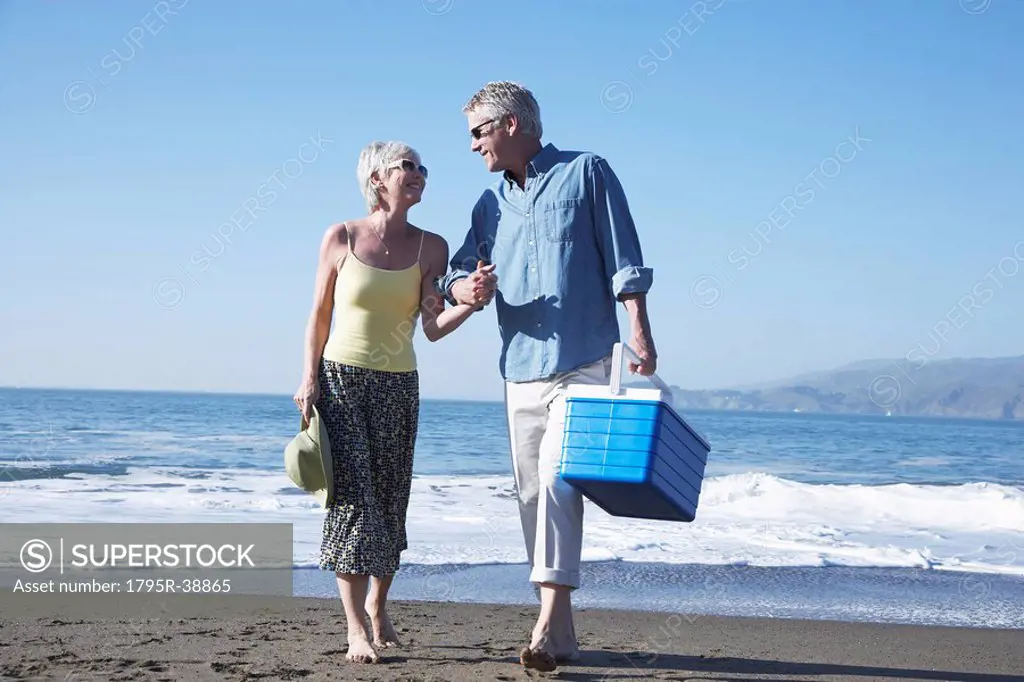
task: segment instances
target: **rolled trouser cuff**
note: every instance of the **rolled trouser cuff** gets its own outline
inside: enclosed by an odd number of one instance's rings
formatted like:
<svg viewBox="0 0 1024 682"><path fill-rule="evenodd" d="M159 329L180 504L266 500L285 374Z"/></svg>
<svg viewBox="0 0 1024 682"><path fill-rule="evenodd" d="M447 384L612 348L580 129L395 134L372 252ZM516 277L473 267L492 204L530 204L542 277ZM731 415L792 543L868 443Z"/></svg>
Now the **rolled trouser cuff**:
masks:
<svg viewBox="0 0 1024 682"><path fill-rule="evenodd" d="M530 581L536 585L542 583L548 583L570 587L572 589L578 589L580 585L580 576L578 571L561 570L541 567L536 567L532 569L530 576Z"/></svg>

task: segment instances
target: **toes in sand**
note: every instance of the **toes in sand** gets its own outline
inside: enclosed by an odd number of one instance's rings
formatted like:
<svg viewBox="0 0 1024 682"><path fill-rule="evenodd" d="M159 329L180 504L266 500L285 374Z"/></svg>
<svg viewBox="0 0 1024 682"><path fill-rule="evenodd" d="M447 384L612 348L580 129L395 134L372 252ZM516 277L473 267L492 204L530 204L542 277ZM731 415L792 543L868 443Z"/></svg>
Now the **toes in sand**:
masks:
<svg viewBox="0 0 1024 682"><path fill-rule="evenodd" d="M531 668L539 671L546 672L555 670L557 666L554 657L542 649L536 648L524 647L520 653L520 660L522 665L527 668Z"/></svg>
<svg viewBox="0 0 1024 682"><path fill-rule="evenodd" d="M379 657L365 636L349 637L349 643L348 650L346 654L346 660L353 663L378 663Z"/></svg>

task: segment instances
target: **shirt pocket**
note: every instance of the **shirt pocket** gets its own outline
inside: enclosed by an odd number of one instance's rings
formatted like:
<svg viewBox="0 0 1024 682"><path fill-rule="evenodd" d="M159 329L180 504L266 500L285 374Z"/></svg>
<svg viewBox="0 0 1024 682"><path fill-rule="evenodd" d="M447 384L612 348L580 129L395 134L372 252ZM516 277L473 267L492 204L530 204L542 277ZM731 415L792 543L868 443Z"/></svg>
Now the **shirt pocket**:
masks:
<svg viewBox="0 0 1024 682"><path fill-rule="evenodd" d="M585 207L583 206L582 199L578 197L547 202L543 206L543 218L546 237L551 242L559 243L572 242L578 231L577 223L584 218Z"/></svg>

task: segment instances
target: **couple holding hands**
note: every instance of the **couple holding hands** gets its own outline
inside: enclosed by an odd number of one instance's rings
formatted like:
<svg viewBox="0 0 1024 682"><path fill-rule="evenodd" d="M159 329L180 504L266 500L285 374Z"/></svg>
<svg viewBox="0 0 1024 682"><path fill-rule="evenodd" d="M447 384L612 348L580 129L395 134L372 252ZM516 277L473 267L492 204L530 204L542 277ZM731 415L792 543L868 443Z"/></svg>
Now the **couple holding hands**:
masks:
<svg viewBox="0 0 1024 682"><path fill-rule="evenodd" d="M326 507L319 568L335 572L347 620L349 662L377 662L379 649L400 644L386 608L387 594L407 543L406 524L419 412L419 382L412 338L418 316L426 339L437 342L494 299L502 346L498 367L504 380L513 476L532 582L538 588L541 605L530 643L521 652L522 664L545 671L578 657L570 595L580 584L583 508L581 495L558 477L564 410L563 388L570 383L608 383L612 348L619 339L616 302L626 307L631 327L630 345L642 361L629 369L647 376L655 371L656 355L645 302L653 271L644 266L638 236L620 183L604 158L589 152L563 151L543 142L539 107L531 91L513 82L491 82L465 104L472 151L481 154L489 170L502 175L476 202L465 241L450 260L446 239L408 223L408 210L422 199L428 173L415 150L399 142L373 143L361 151L357 175L370 214L327 228L320 247L313 307L306 331L303 379L294 400L307 420L315 406L329 434L335 495Z"/></svg>

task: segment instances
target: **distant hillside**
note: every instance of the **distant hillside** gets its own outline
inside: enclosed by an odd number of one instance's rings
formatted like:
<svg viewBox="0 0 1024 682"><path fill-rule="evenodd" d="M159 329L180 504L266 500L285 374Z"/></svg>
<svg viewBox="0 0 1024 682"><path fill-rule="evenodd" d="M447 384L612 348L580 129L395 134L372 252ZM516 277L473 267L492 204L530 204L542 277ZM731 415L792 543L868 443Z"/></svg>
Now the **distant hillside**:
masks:
<svg viewBox="0 0 1024 682"><path fill-rule="evenodd" d="M784 381L739 389L707 390L688 390L673 386L674 401L681 408L761 411L936 416L993 419L1024 420L1024 356L1003 358L979 358L932 361L919 368L909 361L874 360L860 361L829 371L810 373Z"/></svg>

